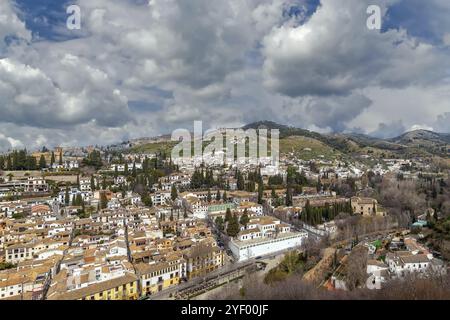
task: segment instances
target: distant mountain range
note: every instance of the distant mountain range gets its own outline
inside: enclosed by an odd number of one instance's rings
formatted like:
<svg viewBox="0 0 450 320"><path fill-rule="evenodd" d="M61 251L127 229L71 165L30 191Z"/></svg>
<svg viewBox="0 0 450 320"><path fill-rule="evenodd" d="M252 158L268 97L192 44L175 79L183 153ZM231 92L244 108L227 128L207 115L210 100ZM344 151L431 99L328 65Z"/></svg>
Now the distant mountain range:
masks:
<svg viewBox="0 0 450 320"><path fill-rule="evenodd" d="M354 133L339 133L323 134L303 129L280 124L270 121L259 121L243 126L242 129L278 129L280 133L280 148L282 153L302 151L303 150L313 150L312 154L317 155L323 153L327 155L336 155L340 154L353 155L369 154L378 155L383 157L402 156L412 157L415 156L429 156L434 155L448 158L450 155L450 134L440 133L424 130L418 130L405 133L397 137L389 139L384 139L372 137L364 134ZM131 140L120 145L122 147L131 151L150 152L159 149L170 149L175 143L170 141L170 135L164 135L153 138L144 138Z"/></svg>

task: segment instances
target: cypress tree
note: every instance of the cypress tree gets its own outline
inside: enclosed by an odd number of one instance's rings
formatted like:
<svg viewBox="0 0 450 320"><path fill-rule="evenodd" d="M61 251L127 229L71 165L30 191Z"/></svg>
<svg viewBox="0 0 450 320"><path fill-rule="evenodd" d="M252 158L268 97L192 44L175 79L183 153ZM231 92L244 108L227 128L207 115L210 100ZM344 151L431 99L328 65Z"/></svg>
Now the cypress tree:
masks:
<svg viewBox="0 0 450 320"><path fill-rule="evenodd" d="M176 188L174 184L172 184L171 191L171 197L172 201L175 201L178 197L178 193Z"/></svg>
<svg viewBox="0 0 450 320"><path fill-rule="evenodd" d="M133 162L132 172L132 176L135 177L136 177L137 174L135 162Z"/></svg>
<svg viewBox="0 0 450 320"><path fill-rule="evenodd" d="M92 174L90 183L91 191L95 191L96 189L95 184L95 180L93 175Z"/></svg>
<svg viewBox="0 0 450 320"><path fill-rule="evenodd" d="M225 218L225 222L230 222L232 218L232 216L230 208L227 208L226 211Z"/></svg>
<svg viewBox="0 0 450 320"><path fill-rule="evenodd" d="M105 192L101 192L100 197L100 209L104 209L108 207L107 206L108 201L106 195L106 193Z"/></svg>
<svg viewBox="0 0 450 320"><path fill-rule="evenodd" d="M55 162L55 155L53 151L52 150L51 157L50 165L52 168Z"/></svg>
<svg viewBox="0 0 450 320"><path fill-rule="evenodd" d="M78 194L77 197L77 206L82 206L84 203L83 199L81 194Z"/></svg>
<svg viewBox="0 0 450 320"><path fill-rule="evenodd" d="M264 188L262 178L258 183L258 204L262 204L263 202L263 194Z"/></svg>
<svg viewBox="0 0 450 320"><path fill-rule="evenodd" d="M290 186L288 186L287 189L286 196L286 200L285 202L286 206L292 206L292 191Z"/></svg>
<svg viewBox="0 0 450 320"><path fill-rule="evenodd" d="M228 236L233 237L235 237L239 232L239 223L238 218L236 214L235 213L228 224L227 232Z"/></svg>
<svg viewBox="0 0 450 320"><path fill-rule="evenodd" d="M45 168L46 167L46 163L44 155L42 155L40 156L39 165L39 169L41 169L41 170Z"/></svg>
<svg viewBox="0 0 450 320"><path fill-rule="evenodd" d="M69 191L67 187L66 187L65 191L65 195L64 202L65 200L65 205L69 205L70 201Z"/></svg>
<svg viewBox="0 0 450 320"><path fill-rule="evenodd" d="M11 171L13 169L12 164L11 156L9 155L8 154L7 160L7 164L6 166L8 171Z"/></svg>
<svg viewBox="0 0 450 320"><path fill-rule="evenodd" d="M245 182L243 176L240 172L238 172L237 185L238 190L244 190L245 188Z"/></svg>
<svg viewBox="0 0 450 320"><path fill-rule="evenodd" d="M241 216L240 220L240 224L246 227L250 220L248 216L247 209L244 209L243 215Z"/></svg>

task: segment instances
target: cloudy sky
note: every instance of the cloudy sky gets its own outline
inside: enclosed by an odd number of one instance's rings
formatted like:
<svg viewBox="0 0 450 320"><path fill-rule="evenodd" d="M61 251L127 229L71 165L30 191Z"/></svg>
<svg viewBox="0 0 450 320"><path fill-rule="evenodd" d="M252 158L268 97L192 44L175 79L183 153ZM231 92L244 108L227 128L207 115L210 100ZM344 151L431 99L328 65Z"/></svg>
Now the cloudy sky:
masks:
<svg viewBox="0 0 450 320"><path fill-rule="evenodd" d="M139 137L168 133L177 128L192 129L194 120L203 120L205 129L213 127L236 126L259 120L269 120L322 132L360 132L383 137L391 137L412 129L423 128L450 133L450 0L116 0L0 0L0 150L23 147L33 149L41 146L107 144ZM381 30L368 30L366 9L371 3L382 8L383 21ZM67 7L76 3L81 9L81 30L70 30L66 27Z"/></svg>

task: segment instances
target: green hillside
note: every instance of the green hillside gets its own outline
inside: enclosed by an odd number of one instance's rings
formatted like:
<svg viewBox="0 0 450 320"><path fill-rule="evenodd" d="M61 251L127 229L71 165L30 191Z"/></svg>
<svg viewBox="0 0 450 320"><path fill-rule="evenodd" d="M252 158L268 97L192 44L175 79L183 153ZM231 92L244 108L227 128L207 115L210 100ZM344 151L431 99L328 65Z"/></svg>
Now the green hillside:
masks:
<svg viewBox="0 0 450 320"><path fill-rule="evenodd" d="M283 154L293 153L302 159L307 160L318 157L323 156L327 159L339 157L342 153L327 145L320 141L313 138L301 136L291 136L281 139L280 140L280 153Z"/></svg>

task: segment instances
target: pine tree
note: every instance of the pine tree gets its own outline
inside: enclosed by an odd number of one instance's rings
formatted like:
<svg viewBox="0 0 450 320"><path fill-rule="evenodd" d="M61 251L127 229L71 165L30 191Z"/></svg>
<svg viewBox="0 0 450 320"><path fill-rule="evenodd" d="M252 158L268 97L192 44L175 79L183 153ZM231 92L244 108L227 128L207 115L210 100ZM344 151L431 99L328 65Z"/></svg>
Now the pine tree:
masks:
<svg viewBox="0 0 450 320"><path fill-rule="evenodd" d="M216 197L216 201L220 201L221 199L220 190L217 190Z"/></svg>
<svg viewBox="0 0 450 320"><path fill-rule="evenodd" d="M207 201L209 204L212 200L210 189L208 189L207 197Z"/></svg>
<svg viewBox="0 0 450 320"><path fill-rule="evenodd" d="M62 165L63 163L63 159L62 150L60 150L59 157L59 165Z"/></svg>

